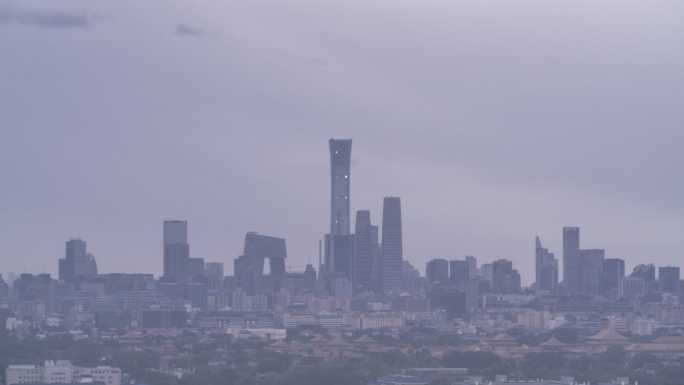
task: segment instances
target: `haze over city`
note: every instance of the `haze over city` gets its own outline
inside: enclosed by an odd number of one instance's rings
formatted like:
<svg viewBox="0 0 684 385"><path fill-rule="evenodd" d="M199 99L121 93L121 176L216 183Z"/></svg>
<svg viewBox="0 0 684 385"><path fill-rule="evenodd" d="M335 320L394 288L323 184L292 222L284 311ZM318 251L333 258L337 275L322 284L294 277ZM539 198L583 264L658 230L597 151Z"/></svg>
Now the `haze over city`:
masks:
<svg viewBox="0 0 684 385"><path fill-rule="evenodd" d="M231 265L240 254L245 233L252 230L287 238L288 263L298 270L317 261L318 244L329 222L329 137L353 138L351 210L370 209L375 223L380 223L383 196L396 195L402 198L404 257L422 270L429 259L475 255L482 263L505 257L513 261L527 283L534 282L534 237L539 234L548 248L560 255L562 226L582 226L584 246L605 248L607 256L626 259L629 267L645 262L680 265L684 248L683 186L680 175L684 92L683 3L679 1L571 1L553 2L410 1L332 2L304 1L162 2L62 0L52 1L0 1L0 114L2 133L0 143L2 272L56 272L65 240L76 235L87 240L102 272L161 272L161 222L166 219L188 219L192 255Z"/></svg>

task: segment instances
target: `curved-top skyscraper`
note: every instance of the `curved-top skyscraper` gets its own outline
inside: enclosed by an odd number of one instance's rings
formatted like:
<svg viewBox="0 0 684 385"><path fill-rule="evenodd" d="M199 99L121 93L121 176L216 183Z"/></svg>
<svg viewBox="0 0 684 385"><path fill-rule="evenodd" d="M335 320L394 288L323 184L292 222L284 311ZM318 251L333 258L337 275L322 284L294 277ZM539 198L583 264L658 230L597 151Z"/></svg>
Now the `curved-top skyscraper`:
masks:
<svg viewBox="0 0 684 385"><path fill-rule="evenodd" d="M351 151L352 139L330 139L329 141L331 172L331 222L330 235L350 235L350 179Z"/></svg>

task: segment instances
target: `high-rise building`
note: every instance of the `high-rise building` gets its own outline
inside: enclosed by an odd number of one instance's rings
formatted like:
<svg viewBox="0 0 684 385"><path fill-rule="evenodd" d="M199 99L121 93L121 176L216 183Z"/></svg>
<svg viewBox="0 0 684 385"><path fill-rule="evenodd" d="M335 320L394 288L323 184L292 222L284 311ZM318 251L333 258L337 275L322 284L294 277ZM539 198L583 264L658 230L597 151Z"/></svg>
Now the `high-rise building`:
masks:
<svg viewBox="0 0 684 385"><path fill-rule="evenodd" d="M188 278L192 280L203 280L206 278L205 271L205 263L204 258L188 258L188 265L187 270Z"/></svg>
<svg viewBox="0 0 684 385"><path fill-rule="evenodd" d="M94 256L87 252L87 245L85 241L75 238L66 242L65 251L65 258L59 259L59 279L65 282L72 283L79 279L96 277L98 273L96 261Z"/></svg>
<svg viewBox="0 0 684 385"><path fill-rule="evenodd" d="M598 295L601 291L601 282L603 275L603 269L605 257L605 250L601 249L582 249L580 252L580 284L578 293L590 295Z"/></svg>
<svg viewBox="0 0 684 385"><path fill-rule="evenodd" d="M641 277L632 275L624 278L621 283L619 293L619 298L632 299L636 299L645 296L647 293L647 282Z"/></svg>
<svg viewBox="0 0 684 385"><path fill-rule="evenodd" d="M535 245L535 260L536 286L537 290L554 293L557 289L558 283L558 261L553 254L548 249L543 247L540 238L536 236Z"/></svg>
<svg viewBox="0 0 684 385"><path fill-rule="evenodd" d="M350 234L351 223L350 218L350 193L351 171L351 139L329 139L331 188L330 219L330 232L326 234L324 242L325 246L325 271L327 278L338 277L344 277L351 280L353 252L353 238Z"/></svg>
<svg viewBox="0 0 684 385"><path fill-rule="evenodd" d="M465 287L465 286L471 277L469 273L470 269L467 261L463 260L453 260L449 262L449 279L451 283L460 287Z"/></svg>
<svg viewBox="0 0 684 385"><path fill-rule="evenodd" d="M402 260L402 276L401 280L402 286L402 291L409 294L413 296L419 295L424 288L423 281L421 278L420 273L408 260Z"/></svg>
<svg viewBox="0 0 684 385"><path fill-rule="evenodd" d="M339 278L341 277L346 278L350 283L352 279L353 267L354 241L354 235L332 235L328 238L329 260L329 273Z"/></svg>
<svg viewBox="0 0 684 385"><path fill-rule="evenodd" d="M366 210L358 210L356 215L354 241L353 266L352 280L355 291L375 290L374 279L374 266L377 262L373 261L377 258L377 226L372 225L371 220L370 211Z"/></svg>
<svg viewBox="0 0 684 385"><path fill-rule="evenodd" d="M646 293L653 293L658 290L658 282L656 279L656 266L653 264L640 264L634 267L630 277L634 277L641 278L645 284L646 289Z"/></svg>
<svg viewBox="0 0 684 385"><path fill-rule="evenodd" d="M602 290L603 294L612 298L617 298L621 284L625 276L625 260L614 258L609 259L605 259L603 269Z"/></svg>
<svg viewBox="0 0 684 385"><path fill-rule="evenodd" d="M351 153L352 139L329 139L331 175L331 212L330 235L350 235L350 189L351 167Z"/></svg>
<svg viewBox="0 0 684 385"><path fill-rule="evenodd" d="M447 283L449 279L449 262L445 259L432 259L427 263L426 268L426 277L429 284L442 283Z"/></svg>
<svg viewBox="0 0 684 385"><path fill-rule="evenodd" d="M224 264L217 262L209 262L205 264L205 274L207 278L209 290L210 289L218 290L223 288L224 272Z"/></svg>
<svg viewBox="0 0 684 385"><path fill-rule="evenodd" d="M383 203L382 226L382 253L381 274L382 291L387 294L401 290L402 263L403 257L402 224L401 203L399 197L385 197Z"/></svg>
<svg viewBox="0 0 684 385"><path fill-rule="evenodd" d="M580 292L581 269L580 256L580 231L579 227L563 227L563 280L566 291L570 294L575 294Z"/></svg>
<svg viewBox="0 0 684 385"><path fill-rule="evenodd" d="M656 282L656 268L654 264L641 264L636 266L635 266L631 274L632 277L637 277L642 279L647 282Z"/></svg>
<svg viewBox="0 0 684 385"><path fill-rule="evenodd" d="M469 270L469 276L471 279L476 277L479 275L477 258L473 256L466 256L465 259L468 264Z"/></svg>
<svg viewBox="0 0 684 385"><path fill-rule="evenodd" d="M285 259L287 258L286 243L285 239L259 234L255 232L247 232L245 239L243 255L235 259L234 264L234 273L237 285L244 290L251 296L263 289L262 284L268 283L263 279L266 258L269 262L269 281L270 289L277 289L281 280L285 274Z"/></svg>
<svg viewBox="0 0 684 385"><path fill-rule="evenodd" d="M675 293L675 294L680 292L680 267L667 266L665 267L659 267L659 275L658 279L660 291L664 293Z"/></svg>
<svg viewBox="0 0 684 385"><path fill-rule="evenodd" d="M501 259L492 263L492 292L500 294L512 294L520 292L521 288L521 278L519 272L513 268L512 261L503 259Z"/></svg>
<svg viewBox="0 0 684 385"><path fill-rule="evenodd" d="M181 220L168 220L163 223L163 279L170 282L179 282L184 281L190 278L190 253L188 241L188 225L187 221Z"/></svg>

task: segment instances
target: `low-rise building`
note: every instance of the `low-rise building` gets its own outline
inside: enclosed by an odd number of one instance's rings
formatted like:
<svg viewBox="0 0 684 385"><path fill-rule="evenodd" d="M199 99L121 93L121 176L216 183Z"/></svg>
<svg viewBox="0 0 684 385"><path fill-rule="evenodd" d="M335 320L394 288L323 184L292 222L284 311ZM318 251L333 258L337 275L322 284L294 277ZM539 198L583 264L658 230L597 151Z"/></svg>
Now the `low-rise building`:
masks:
<svg viewBox="0 0 684 385"><path fill-rule="evenodd" d="M101 383L105 385L121 385L122 375L121 369L107 366L89 367L81 367L75 366L69 361L46 361L43 366L37 365L9 365L6 370L6 385L35 384L71 384L80 382L84 379L88 379L88 381Z"/></svg>

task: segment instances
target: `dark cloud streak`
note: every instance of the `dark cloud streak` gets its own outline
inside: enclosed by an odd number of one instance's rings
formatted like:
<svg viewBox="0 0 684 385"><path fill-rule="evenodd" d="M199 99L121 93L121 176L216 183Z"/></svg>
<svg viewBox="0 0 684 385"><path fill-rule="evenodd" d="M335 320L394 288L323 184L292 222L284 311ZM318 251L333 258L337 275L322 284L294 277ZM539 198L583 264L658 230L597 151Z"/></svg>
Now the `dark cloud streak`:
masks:
<svg viewBox="0 0 684 385"><path fill-rule="evenodd" d="M182 37L199 37L204 35L205 33L202 29L195 27L183 24L178 24L175 29L175 34Z"/></svg>
<svg viewBox="0 0 684 385"><path fill-rule="evenodd" d="M15 10L8 7L0 7L0 24L16 24L36 27L40 28L55 29L87 28L90 22L88 18L84 15L61 11L25 10Z"/></svg>

